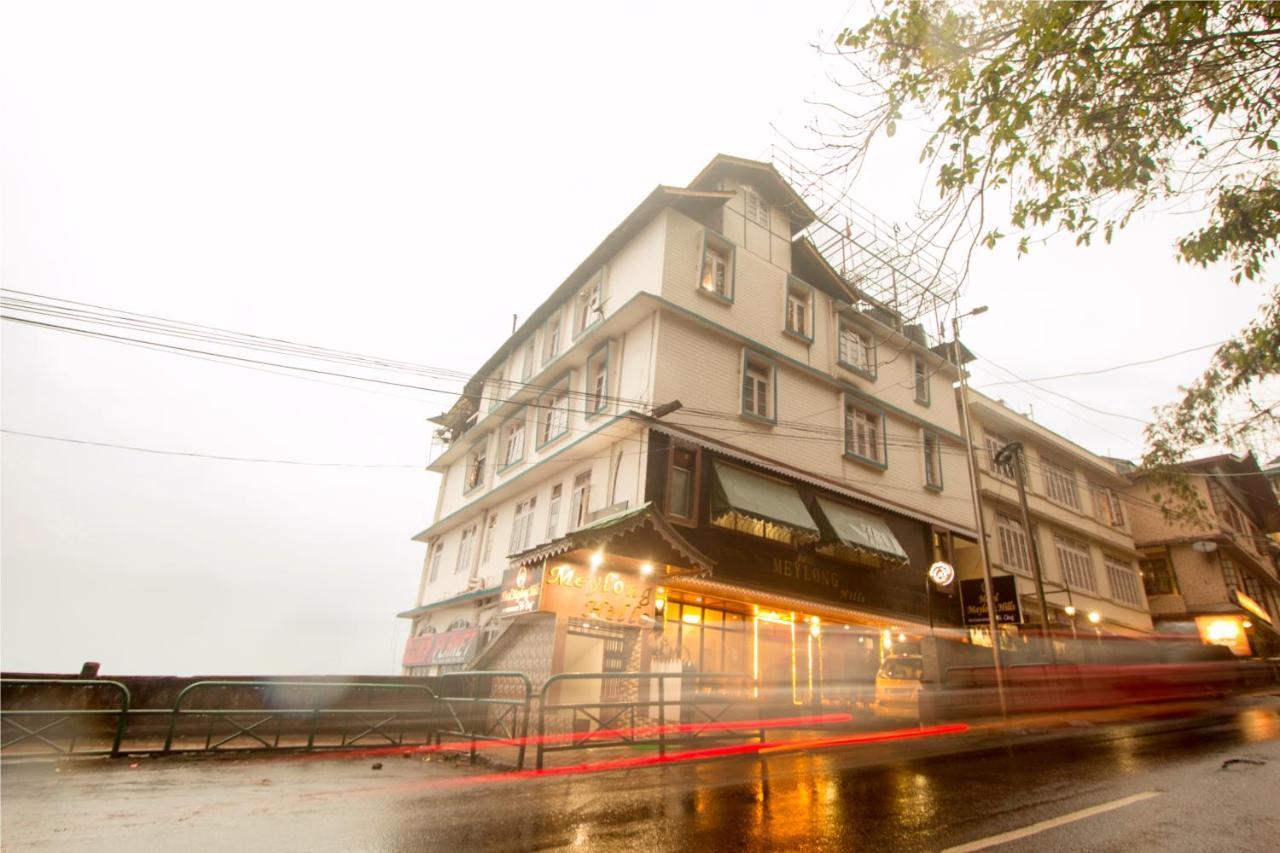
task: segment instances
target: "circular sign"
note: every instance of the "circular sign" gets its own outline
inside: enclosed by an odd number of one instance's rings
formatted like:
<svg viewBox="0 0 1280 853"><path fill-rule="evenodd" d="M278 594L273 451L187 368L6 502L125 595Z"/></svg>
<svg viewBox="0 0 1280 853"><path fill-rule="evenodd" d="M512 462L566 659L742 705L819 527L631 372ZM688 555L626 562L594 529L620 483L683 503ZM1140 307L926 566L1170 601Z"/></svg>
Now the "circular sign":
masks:
<svg viewBox="0 0 1280 853"><path fill-rule="evenodd" d="M930 579L936 584L944 587L950 585L953 581L955 577L954 568L948 563L939 561L931 565L928 574Z"/></svg>

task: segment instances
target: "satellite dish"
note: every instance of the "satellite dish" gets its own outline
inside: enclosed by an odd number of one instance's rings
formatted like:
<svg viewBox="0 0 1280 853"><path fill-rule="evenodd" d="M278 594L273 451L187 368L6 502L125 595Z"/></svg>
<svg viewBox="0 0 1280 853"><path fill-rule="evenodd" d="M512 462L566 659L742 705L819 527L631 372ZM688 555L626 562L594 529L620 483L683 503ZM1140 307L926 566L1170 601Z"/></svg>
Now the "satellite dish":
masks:
<svg viewBox="0 0 1280 853"><path fill-rule="evenodd" d="M1191 548L1199 553L1208 554L1215 552L1218 548L1217 543L1209 540L1203 540L1192 543Z"/></svg>

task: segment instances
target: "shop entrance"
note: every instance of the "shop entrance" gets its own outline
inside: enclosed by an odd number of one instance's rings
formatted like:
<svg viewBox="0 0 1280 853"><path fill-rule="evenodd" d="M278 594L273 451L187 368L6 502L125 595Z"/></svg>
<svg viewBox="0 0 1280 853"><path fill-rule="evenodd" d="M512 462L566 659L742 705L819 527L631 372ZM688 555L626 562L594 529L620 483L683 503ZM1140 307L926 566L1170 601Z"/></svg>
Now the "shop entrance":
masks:
<svg viewBox="0 0 1280 853"><path fill-rule="evenodd" d="M606 673L626 672L632 646L637 630L581 620L570 620L566 634L561 672ZM562 684L558 701L566 703L587 704L616 701L623 698L627 686L624 679L583 679L566 681ZM585 728L588 720L579 722Z"/></svg>

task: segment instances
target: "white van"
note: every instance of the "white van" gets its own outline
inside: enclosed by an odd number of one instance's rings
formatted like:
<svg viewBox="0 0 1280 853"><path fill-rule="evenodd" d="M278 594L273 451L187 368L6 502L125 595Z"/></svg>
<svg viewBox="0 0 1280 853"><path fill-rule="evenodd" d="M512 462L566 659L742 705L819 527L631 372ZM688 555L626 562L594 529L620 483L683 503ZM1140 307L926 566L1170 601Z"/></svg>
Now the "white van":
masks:
<svg viewBox="0 0 1280 853"><path fill-rule="evenodd" d="M873 711L876 716L910 719L915 720L919 718L919 697L923 671L922 657L918 655L896 655L885 658L876 676Z"/></svg>

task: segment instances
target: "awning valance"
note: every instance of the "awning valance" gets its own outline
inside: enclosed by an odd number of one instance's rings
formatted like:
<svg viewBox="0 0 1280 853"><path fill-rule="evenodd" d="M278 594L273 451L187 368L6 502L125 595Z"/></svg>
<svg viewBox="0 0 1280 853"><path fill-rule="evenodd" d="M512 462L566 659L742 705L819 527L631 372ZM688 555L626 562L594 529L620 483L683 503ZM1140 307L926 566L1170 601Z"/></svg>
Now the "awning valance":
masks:
<svg viewBox="0 0 1280 853"><path fill-rule="evenodd" d="M840 544L876 557L899 563L906 563L910 559L901 544L883 519L860 511L851 507L818 496L816 500L818 510Z"/></svg>
<svg viewBox="0 0 1280 853"><path fill-rule="evenodd" d="M651 503L646 503L634 509L625 510L596 520L553 541L511 556L511 566L531 566L579 549L620 548L624 553L618 555L666 562L670 570L681 563L688 564L688 571L709 572L714 563L680 535Z"/></svg>
<svg viewBox="0 0 1280 853"><path fill-rule="evenodd" d="M713 465L715 481L711 507L713 519L734 512L765 522L783 526L816 539L820 532L794 486L714 460Z"/></svg>

